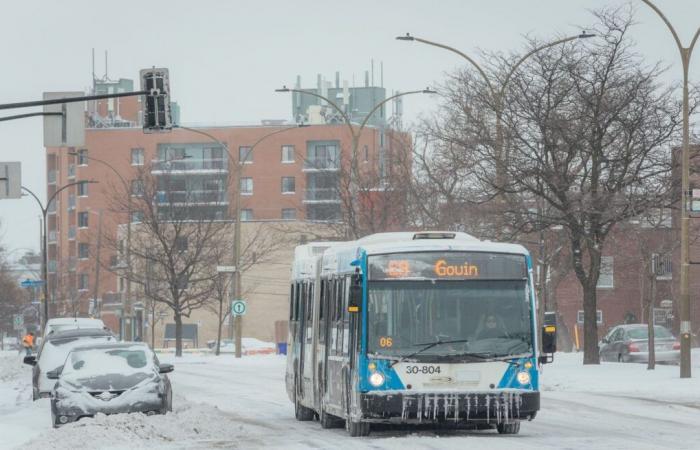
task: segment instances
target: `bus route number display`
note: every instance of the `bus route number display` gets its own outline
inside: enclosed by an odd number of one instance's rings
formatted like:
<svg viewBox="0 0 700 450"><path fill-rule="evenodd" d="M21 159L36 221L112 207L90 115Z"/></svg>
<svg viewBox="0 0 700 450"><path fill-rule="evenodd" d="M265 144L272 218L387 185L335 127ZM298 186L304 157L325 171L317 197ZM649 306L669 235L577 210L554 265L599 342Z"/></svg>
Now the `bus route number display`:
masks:
<svg viewBox="0 0 700 450"><path fill-rule="evenodd" d="M526 279L527 273L524 255L518 255L472 252L431 252L429 253L407 253L369 256L369 279L378 280L415 279L453 279L458 280L481 279Z"/></svg>

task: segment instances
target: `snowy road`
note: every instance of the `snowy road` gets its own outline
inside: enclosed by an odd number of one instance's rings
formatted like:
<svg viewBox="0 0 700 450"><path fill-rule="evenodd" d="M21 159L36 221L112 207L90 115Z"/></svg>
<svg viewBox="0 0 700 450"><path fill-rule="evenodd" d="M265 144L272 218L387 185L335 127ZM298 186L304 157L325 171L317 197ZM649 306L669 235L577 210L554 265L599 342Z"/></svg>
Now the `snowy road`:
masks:
<svg viewBox="0 0 700 450"><path fill-rule="evenodd" d="M643 365L607 364L595 367L580 365L580 355L558 355L556 363L546 367L541 412L534 421L522 425L520 436L500 436L493 431L418 430L407 428L374 430L368 438L350 439L343 429L323 430L317 422L296 422L284 389L284 359L276 356L249 357L237 362L228 355L220 358L188 356L175 362L176 370L171 376L175 398L173 415L151 417L136 415L111 416L81 421L54 431L51 427L48 401L30 402L29 371L20 365L16 356L0 355L0 447L73 449L88 438L97 448L363 448L405 449L410 448L447 449L451 448L526 449L560 448L580 449L686 449L697 448L695 430L700 420L700 378L679 380L677 367L659 367L655 372L647 372ZM700 377L700 367L694 373Z"/></svg>

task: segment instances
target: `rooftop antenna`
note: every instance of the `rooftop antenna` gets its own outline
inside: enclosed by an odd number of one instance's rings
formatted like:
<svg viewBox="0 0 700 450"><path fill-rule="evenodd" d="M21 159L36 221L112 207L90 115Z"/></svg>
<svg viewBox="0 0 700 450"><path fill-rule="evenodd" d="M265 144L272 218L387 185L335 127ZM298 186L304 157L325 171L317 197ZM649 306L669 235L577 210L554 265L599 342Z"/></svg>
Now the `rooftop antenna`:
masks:
<svg viewBox="0 0 700 450"><path fill-rule="evenodd" d="M92 60L91 64L92 68L92 72L93 88L96 80L95 71L95 50L93 46L92 51Z"/></svg>
<svg viewBox="0 0 700 450"><path fill-rule="evenodd" d="M108 73L108 52L109 51L105 50L105 77L104 75L105 80L109 80Z"/></svg>
<svg viewBox="0 0 700 450"><path fill-rule="evenodd" d="M383 61L380 61L380 87L384 88L383 79Z"/></svg>

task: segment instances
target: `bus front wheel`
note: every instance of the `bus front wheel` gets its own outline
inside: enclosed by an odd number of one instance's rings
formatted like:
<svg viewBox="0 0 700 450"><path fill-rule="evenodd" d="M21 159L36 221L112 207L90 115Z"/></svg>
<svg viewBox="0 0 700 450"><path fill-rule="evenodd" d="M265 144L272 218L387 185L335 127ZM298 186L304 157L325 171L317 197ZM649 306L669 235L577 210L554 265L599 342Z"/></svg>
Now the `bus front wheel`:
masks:
<svg viewBox="0 0 700 450"><path fill-rule="evenodd" d="M348 432L351 437L359 437L368 436L370 432L370 424L367 422L358 421L354 421L348 418L346 421L346 428Z"/></svg>
<svg viewBox="0 0 700 450"><path fill-rule="evenodd" d="M497 423L497 430L499 434L518 434L520 429L520 424L519 420L514 422L504 423Z"/></svg>

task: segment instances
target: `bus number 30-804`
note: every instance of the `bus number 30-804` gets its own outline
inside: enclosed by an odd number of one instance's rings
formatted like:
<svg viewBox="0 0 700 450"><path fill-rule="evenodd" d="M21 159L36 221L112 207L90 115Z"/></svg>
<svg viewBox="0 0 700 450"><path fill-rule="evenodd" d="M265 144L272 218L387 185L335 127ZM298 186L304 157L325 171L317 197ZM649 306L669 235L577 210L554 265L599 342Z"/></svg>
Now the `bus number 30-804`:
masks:
<svg viewBox="0 0 700 450"><path fill-rule="evenodd" d="M412 365L406 366L406 374L428 374L441 373L440 366L426 365L421 366L416 365Z"/></svg>

